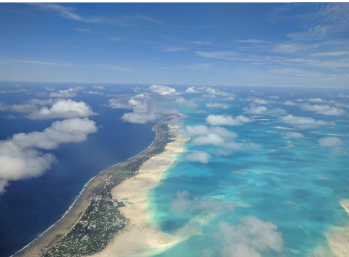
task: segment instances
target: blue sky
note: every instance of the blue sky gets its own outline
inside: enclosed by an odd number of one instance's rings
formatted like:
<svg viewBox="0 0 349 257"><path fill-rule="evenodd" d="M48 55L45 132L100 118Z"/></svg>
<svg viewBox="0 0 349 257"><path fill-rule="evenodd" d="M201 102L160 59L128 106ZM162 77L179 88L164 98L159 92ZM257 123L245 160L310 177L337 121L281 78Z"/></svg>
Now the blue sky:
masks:
<svg viewBox="0 0 349 257"><path fill-rule="evenodd" d="M223 3L219 4L199 3L174 3L132 4L116 3L98 4L88 3L30 4L0 3L0 80L13 81L80 82L107 83L148 83L202 85L215 85L323 87L349 87L349 3L282 3L276 4L252 3Z"/></svg>

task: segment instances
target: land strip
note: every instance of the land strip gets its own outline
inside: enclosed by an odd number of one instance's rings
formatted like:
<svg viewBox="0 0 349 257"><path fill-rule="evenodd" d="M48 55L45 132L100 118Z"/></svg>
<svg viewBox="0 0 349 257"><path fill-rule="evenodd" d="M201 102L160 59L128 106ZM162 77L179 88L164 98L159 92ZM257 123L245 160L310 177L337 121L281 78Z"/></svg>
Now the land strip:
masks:
<svg viewBox="0 0 349 257"><path fill-rule="evenodd" d="M140 167L143 163L151 157L164 151L167 144L172 141L173 136L169 132L169 127L162 123L157 125L153 128L157 135L150 147L138 155L124 162L111 167L107 169L95 177L85 188L83 192L66 215L50 229L24 249L13 256L18 257L26 256L29 257L50 256L69 256L66 250L73 251L70 256L81 256L81 254L74 254L74 249L66 248L61 252L63 249L55 249L55 251L48 253L49 249L57 245L63 239L69 235L74 237L89 230L93 230L94 224L83 225L85 221L91 221L91 216L102 211L109 216L110 212L112 219L107 221L113 223L113 227L107 238L103 238L106 244L93 246L96 252L101 251L100 247L104 247L113 236L110 236L112 232L114 235L126 225L125 219L118 209L118 203L112 205L113 201L109 196L111 189L124 180L132 177L137 174ZM92 254L91 249L89 249L89 254ZM76 233L74 236L68 233ZM85 240L87 244L90 241Z"/></svg>

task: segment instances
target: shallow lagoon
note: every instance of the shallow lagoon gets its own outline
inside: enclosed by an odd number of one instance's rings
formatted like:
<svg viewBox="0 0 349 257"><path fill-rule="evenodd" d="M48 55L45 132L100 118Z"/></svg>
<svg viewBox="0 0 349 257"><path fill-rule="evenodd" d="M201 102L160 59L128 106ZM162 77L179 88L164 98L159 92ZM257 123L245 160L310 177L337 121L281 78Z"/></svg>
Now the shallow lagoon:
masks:
<svg viewBox="0 0 349 257"><path fill-rule="evenodd" d="M319 246L329 245L324 235L331 229L349 225L347 212L340 206L340 200L349 198L348 183L349 185L347 149L342 155L331 153L332 149L319 146L318 139L328 136L337 136L343 141L342 148L348 149L348 116L331 116L318 114L308 111L300 111L298 106L288 106L281 104L285 101L308 97L340 101L345 103L348 99L328 97L328 92L320 91L315 92L293 89L294 95L287 94L283 91L274 92L268 89L259 91L259 98L270 100L269 95L278 96L277 103L267 104L268 108L281 108L296 116L310 117L319 120L334 121L337 126L323 126L315 128L296 128L280 122L279 115L255 115L256 121L239 126L223 126L239 134L236 141L243 140L259 144L260 148L255 150L237 151L227 156L216 154L219 147L211 145L193 145L191 140L187 144L187 152L198 150L206 151L213 156L208 164L189 162L182 156L176 166L171 169L163 183L151 194L154 209L152 213L163 231L175 231L199 213L192 210L186 213L176 213L171 207L176 198L177 192L189 191L189 200L205 197L216 199L222 203L232 202L236 205L234 209L217 214L217 218L202 227L202 235L195 235L156 257L185 256L207 256L207 249L213 249L221 244L217 237L219 223L223 221L236 226L243 216L252 216L264 221L275 224L284 241L283 253L261 252L261 256L309 256ZM207 108L204 103L218 102L214 99L201 101L198 113L184 107L181 111L188 115L184 125L209 125L204 121L208 114L227 114L233 116L241 114L243 107L247 107L252 102L240 100L238 98L233 101L218 101L232 106L227 110ZM286 132L298 132L305 136L300 139L286 137ZM250 117L254 115L243 114Z"/></svg>
<svg viewBox="0 0 349 257"><path fill-rule="evenodd" d="M209 152L213 156L207 164L186 161L186 153L180 156L175 166L170 169L160 185L149 194L150 214L164 232L174 232L196 218L201 234L196 233L157 256L214 256L225 246L223 241L219 239L219 227L222 222L231 228L238 228L242 218L250 216L275 225L277 231L281 233L284 247L281 252L269 251L260 251L262 256L309 256L319 245L327 245L326 234L330 229L348 226L348 215L340 204L340 200L349 198L348 183L348 115L330 116L302 110L297 106L282 105L284 101L291 100L316 98L348 105L348 97L339 97L338 93L349 94L342 90L313 90L261 88L257 89L232 87L225 90L236 95L235 99L225 100L224 95L209 99L201 94L185 94L184 97L199 104L199 108L189 108L166 101L164 105L176 108L187 116L183 121L185 125L208 125L205 120L209 114L226 114L234 117L241 114L256 121L237 126L221 126L237 133L236 142L248 142L258 144L260 148L240 150L226 155L218 153L220 146L210 145L195 145L189 140L186 145L187 153L197 150ZM103 106L109 98L82 94L73 100L82 100L89 104L98 115L90 117L99 127L99 132L89 136L89 140L78 144L61 145L57 150L53 151L59 163L41 177L11 182L7 188L7 192L0 197L0 206L2 213L0 228L1 256L8 256L34 239L63 215L77 196L85 183L103 169L143 151L154 140L153 124L140 125L122 122L119 118L129 110L122 109L112 110ZM247 100L250 96L270 101L265 104L269 109L280 108L295 116L311 117L317 120L334 121L336 126L322 126L314 128L296 128L279 120L282 115L252 114L243 113L243 107L251 107L252 100ZM53 120L31 121L14 112L9 116L5 113L1 113L1 139L3 140L15 133L23 132L40 131L49 126ZM179 191L184 200L198 205L208 202L215 208L184 208L182 211L171 207L178 196ZM341 148L342 154L334 154L332 148L318 146L321 137L336 137L342 140ZM1 100L10 103L18 103L34 96L22 95L14 94L1 95ZM213 102L225 103L231 106L227 109L209 108L204 104ZM302 139L289 138L286 132L297 132L304 135ZM120 87L116 93L133 93L126 87ZM43 89L31 87L33 92ZM233 203L234 209L225 206ZM185 86L176 90L185 90ZM213 216L206 216L211 212Z"/></svg>

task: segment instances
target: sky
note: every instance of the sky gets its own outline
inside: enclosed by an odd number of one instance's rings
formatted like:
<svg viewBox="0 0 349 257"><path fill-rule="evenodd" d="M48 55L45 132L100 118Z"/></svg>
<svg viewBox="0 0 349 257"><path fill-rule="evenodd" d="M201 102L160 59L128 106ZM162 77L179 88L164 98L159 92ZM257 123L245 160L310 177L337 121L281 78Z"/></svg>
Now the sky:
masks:
<svg viewBox="0 0 349 257"><path fill-rule="evenodd" d="M200 85L265 86L288 87L316 87L345 88L349 86L349 3L106 3L102 4L88 3L0 3L0 80L5 81L69 82L88 83L136 83Z"/></svg>

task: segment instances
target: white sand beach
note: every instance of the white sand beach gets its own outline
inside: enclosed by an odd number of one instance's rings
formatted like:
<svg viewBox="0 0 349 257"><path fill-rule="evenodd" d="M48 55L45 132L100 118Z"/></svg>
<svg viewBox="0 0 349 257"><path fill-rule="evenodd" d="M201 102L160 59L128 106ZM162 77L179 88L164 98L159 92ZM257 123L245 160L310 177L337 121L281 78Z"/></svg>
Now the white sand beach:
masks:
<svg viewBox="0 0 349 257"><path fill-rule="evenodd" d="M311 255L313 257L349 257L349 225L335 228L326 233L326 238L328 242L328 245L319 245ZM341 205L345 210L349 215L349 199L344 199L340 201Z"/></svg>
<svg viewBox="0 0 349 257"><path fill-rule="evenodd" d="M179 237L161 232L156 225L154 221L149 215L148 202L148 192L157 185L164 176L166 172L171 166L175 164L178 155L184 151L184 144L188 139L181 136L177 136L174 142L169 143L166 147L166 150L162 153L152 157L143 164L139 170L139 174L134 177L124 181L112 190L112 197L119 200L127 198L126 206L119 209L129 221L126 227L120 234L116 235L112 241L104 250L97 254L93 255L94 257L125 256L146 256L158 253L172 246L180 241Z"/></svg>

